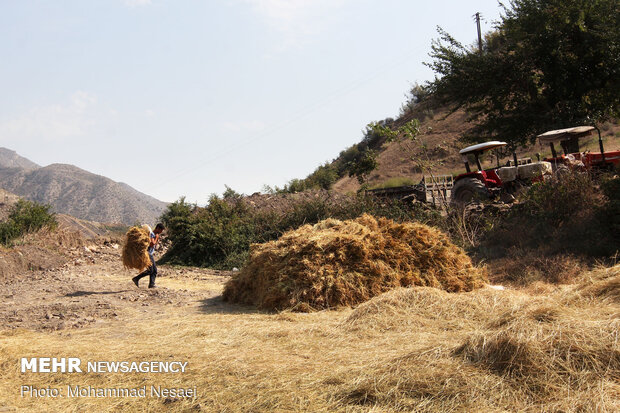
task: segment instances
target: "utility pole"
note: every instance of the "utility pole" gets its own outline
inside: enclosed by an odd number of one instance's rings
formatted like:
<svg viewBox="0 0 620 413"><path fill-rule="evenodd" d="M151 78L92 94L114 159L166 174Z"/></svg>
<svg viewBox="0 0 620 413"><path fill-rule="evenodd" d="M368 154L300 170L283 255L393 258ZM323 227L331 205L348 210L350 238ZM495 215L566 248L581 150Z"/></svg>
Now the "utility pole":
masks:
<svg viewBox="0 0 620 413"><path fill-rule="evenodd" d="M475 15L476 23L477 25L478 39L479 53L482 54L482 40L481 33L480 18L480 14L478 11Z"/></svg>

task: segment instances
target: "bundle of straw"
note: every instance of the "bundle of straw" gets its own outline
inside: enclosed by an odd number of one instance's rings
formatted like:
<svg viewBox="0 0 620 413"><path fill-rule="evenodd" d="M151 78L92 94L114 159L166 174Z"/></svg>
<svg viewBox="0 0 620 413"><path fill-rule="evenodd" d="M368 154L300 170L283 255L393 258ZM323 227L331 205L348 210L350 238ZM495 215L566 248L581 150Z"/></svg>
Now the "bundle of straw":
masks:
<svg viewBox="0 0 620 413"><path fill-rule="evenodd" d="M126 235L126 240L122 252L122 261L124 266L129 269L136 269L141 271L151 265L147 249L150 242L149 232L148 228L135 226L130 228Z"/></svg>
<svg viewBox="0 0 620 413"><path fill-rule="evenodd" d="M434 228L418 223L399 224L387 219L377 219L367 214L355 220L343 221L328 219L313 226L307 225L283 235L279 240L251 246L250 258L246 266L226 284L223 297L229 301L255 305L261 308L273 310L291 309L299 311L307 311L342 306L356 305L393 288L412 286L427 286L439 288L449 292L468 291L483 286L486 281L485 273L473 266L470 259L462 249L452 244L446 235Z"/></svg>

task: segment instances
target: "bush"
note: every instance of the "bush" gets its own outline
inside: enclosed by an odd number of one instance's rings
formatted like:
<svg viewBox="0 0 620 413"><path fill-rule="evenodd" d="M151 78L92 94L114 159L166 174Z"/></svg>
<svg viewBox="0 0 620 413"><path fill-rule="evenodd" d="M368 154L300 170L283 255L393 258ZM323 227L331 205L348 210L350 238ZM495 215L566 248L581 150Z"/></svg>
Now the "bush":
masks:
<svg viewBox="0 0 620 413"><path fill-rule="evenodd" d="M340 152L338 159L334 162L338 165L337 171L340 176L344 176L347 172L347 165L352 162L360 156L360 151L357 144L356 144Z"/></svg>
<svg viewBox="0 0 620 413"><path fill-rule="evenodd" d="M620 177L616 176L615 177L603 180L601 184L601 189L606 201L604 206L601 211L601 220L608 226L610 233L615 235L614 240L617 247L620 243Z"/></svg>
<svg viewBox="0 0 620 413"><path fill-rule="evenodd" d="M368 178L369 174L379 165L377 160L378 154L375 150L369 149L361 153L360 157L348 164L348 174L350 177L355 176L357 177L359 183L361 184L365 183Z"/></svg>
<svg viewBox="0 0 620 413"><path fill-rule="evenodd" d="M415 220L433 224L442 220L439 213L421 206L363 196L332 198L329 193L323 192L313 196L292 201L280 209L272 210L252 207L241 197L230 197L222 199L213 195L205 208L200 208L195 205L186 203L184 198L169 205L161 218L168 229L168 235L171 245L161 262L174 264L203 266L224 269L243 266L251 244L267 242L276 239L287 231L295 229L305 224L313 224L328 218L333 218L343 220L356 218L366 213L379 217L385 217L400 222Z"/></svg>
<svg viewBox="0 0 620 413"><path fill-rule="evenodd" d="M535 184L522 196L519 211L529 221L537 226L537 230L547 234L550 228L555 228L583 218L590 214L596 206L600 205L601 201L600 193L596 189L595 184L589 174L581 173L572 173L568 174L560 174L553 179Z"/></svg>
<svg viewBox="0 0 620 413"><path fill-rule="evenodd" d="M419 106L422 101L429 98L430 94L428 88L417 83L414 83L406 96L406 102L401 106L400 111L400 116L402 117L406 116L412 112Z"/></svg>
<svg viewBox="0 0 620 413"><path fill-rule="evenodd" d="M44 227L55 228L57 224L54 214L50 212L51 206L39 204L35 202L24 200L19 200L12 208L8 218L5 222L0 223L0 242L6 246L11 245L14 240L28 233L35 232Z"/></svg>
<svg viewBox="0 0 620 413"><path fill-rule="evenodd" d="M485 242L487 247L506 249L515 247L522 250L537 249L542 254L570 253L595 257L608 257L616 253L620 248L618 241L617 217L620 210L618 202L618 178L609 178L599 183L586 173L569 173L534 185L521 195L519 204L513 207L506 219L490 231Z"/></svg>
<svg viewBox="0 0 620 413"><path fill-rule="evenodd" d="M310 182L310 188L318 188L322 189L329 190L339 177L336 170L329 164L324 165L320 166L306 179Z"/></svg>
<svg viewBox="0 0 620 413"><path fill-rule="evenodd" d="M222 263L226 261L227 257L248 248L249 244L253 238L253 225L252 218L249 208L241 198L229 193L223 200L212 194L207 208L199 208L195 205L186 203L184 198L168 206L161 219L168 229L168 236L171 246L160 262L200 266L217 267Z"/></svg>

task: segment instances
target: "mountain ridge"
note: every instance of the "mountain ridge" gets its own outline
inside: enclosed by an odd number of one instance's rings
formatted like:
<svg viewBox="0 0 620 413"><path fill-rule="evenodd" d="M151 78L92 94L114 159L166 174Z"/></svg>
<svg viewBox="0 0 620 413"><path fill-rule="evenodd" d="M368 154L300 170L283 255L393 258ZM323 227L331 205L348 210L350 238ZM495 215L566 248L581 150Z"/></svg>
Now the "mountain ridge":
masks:
<svg viewBox="0 0 620 413"><path fill-rule="evenodd" d="M17 154L17 152L6 148L0 147L0 164L4 167L17 167L25 169L36 169L41 167L39 165Z"/></svg>
<svg viewBox="0 0 620 413"><path fill-rule="evenodd" d="M140 222L154 223L164 210L167 204L141 192L124 183L114 181L107 177L89 172L72 164L55 163L42 167L6 148L0 148L0 187L19 196L41 203L50 204L55 212L67 214L85 220L129 225Z"/></svg>

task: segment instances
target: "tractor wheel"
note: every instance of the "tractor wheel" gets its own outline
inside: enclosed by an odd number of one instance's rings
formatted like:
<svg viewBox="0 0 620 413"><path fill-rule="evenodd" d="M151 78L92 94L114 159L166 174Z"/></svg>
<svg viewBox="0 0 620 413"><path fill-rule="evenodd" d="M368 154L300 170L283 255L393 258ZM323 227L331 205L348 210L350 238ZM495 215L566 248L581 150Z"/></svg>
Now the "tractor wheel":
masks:
<svg viewBox="0 0 620 413"><path fill-rule="evenodd" d="M462 178L455 183L452 192L451 200L452 204L456 204L465 205L474 201L481 201L490 199L490 194L482 181L476 178Z"/></svg>

